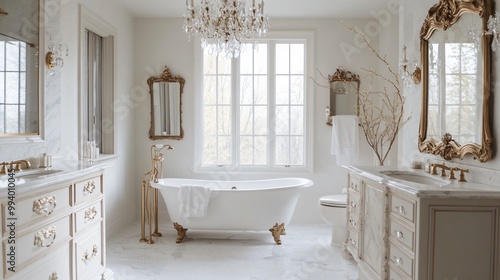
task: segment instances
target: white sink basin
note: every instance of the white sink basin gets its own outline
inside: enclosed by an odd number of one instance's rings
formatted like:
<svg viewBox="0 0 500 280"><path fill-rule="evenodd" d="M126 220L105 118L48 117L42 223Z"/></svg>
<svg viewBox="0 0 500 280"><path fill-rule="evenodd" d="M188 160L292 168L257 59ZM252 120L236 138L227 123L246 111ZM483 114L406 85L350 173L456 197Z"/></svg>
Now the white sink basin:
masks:
<svg viewBox="0 0 500 280"><path fill-rule="evenodd" d="M14 177L16 180L16 184L20 184L28 180L33 180L45 178L51 175L59 173L64 171L65 170L53 169L32 169L28 170L25 170L18 172L15 173ZM0 182L7 182L10 176L6 175L2 175L1 177L0 175Z"/></svg>
<svg viewBox="0 0 500 280"><path fill-rule="evenodd" d="M379 172L393 179L426 185L441 186L446 186L450 184L450 182L442 179L438 177L421 173L410 171L405 171L394 170L390 171L382 171Z"/></svg>

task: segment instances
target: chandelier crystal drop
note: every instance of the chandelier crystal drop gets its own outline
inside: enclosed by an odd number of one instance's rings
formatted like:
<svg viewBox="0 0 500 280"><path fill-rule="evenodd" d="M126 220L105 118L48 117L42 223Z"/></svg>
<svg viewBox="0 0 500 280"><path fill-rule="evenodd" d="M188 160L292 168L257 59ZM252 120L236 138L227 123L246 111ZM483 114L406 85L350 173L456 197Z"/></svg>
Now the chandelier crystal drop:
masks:
<svg viewBox="0 0 500 280"><path fill-rule="evenodd" d="M258 4L253 0L251 6L247 7L245 0L201 0L200 5L194 6L193 0L186 0L187 11L184 17L183 29L188 34L190 38L196 34L201 35L201 47L208 50L209 53L221 53L226 57L238 57L240 52L244 51L245 40L258 38L264 36L269 29L269 20L267 15L264 11L264 2L263 0Z"/></svg>

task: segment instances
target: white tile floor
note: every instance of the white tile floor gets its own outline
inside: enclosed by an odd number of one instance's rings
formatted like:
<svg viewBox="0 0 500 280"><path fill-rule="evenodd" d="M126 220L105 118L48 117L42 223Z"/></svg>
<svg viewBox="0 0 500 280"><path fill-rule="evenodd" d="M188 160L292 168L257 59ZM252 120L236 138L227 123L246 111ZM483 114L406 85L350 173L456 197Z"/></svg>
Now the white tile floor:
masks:
<svg viewBox="0 0 500 280"><path fill-rule="evenodd" d="M159 227L164 236L157 239L156 243L151 245L139 242L140 234L140 228L139 223L135 223L107 241L107 267L113 270L116 280L157 279L208 280L212 279L221 280L227 279L236 280L242 279L249 280L275 280L314 279L349 280L358 279L357 269L354 261L343 259L340 248L329 246L331 228L326 225L291 225L286 228L287 235L281 237L282 245L275 244L270 232L221 232L188 230L186 239L180 244L175 243L176 232L169 224Z"/></svg>

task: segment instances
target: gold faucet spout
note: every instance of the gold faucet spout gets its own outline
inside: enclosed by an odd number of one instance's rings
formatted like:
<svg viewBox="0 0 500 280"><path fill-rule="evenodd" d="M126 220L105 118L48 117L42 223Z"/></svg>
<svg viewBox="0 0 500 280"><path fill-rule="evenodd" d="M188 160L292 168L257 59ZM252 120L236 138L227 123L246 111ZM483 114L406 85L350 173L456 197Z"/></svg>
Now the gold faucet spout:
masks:
<svg viewBox="0 0 500 280"><path fill-rule="evenodd" d="M11 171L14 167L15 169L15 171L22 171L21 166L21 164L25 163L25 168L30 168L31 166L31 164L26 160L15 160L17 161L12 161L9 163Z"/></svg>

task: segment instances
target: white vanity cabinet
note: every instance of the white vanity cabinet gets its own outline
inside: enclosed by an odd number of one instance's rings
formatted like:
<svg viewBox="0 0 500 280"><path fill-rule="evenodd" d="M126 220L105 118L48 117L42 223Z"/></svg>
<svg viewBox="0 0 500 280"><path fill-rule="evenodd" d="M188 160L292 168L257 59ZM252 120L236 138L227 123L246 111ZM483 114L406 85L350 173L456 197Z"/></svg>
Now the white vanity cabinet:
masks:
<svg viewBox="0 0 500 280"><path fill-rule="evenodd" d="M423 193L407 191L382 181L381 183L351 171L349 175L348 201L360 201L359 210L361 214L357 222L360 226L356 229L349 225L346 240L346 248L354 257L358 263L360 279L419 280L450 280L473 279L500 280L500 189L498 194L480 195L469 192L466 196L462 193L441 195L444 193L437 190L435 195L428 189ZM350 244L352 236L357 236L359 245L356 249ZM360 195L352 191L352 181L357 183ZM348 206L348 219L352 216Z"/></svg>
<svg viewBox="0 0 500 280"><path fill-rule="evenodd" d="M14 197L14 208L9 208L10 197L0 199L2 215L2 279L47 279L52 280L73 279L78 280L113 279L112 271L106 269L105 262L104 199L102 181L102 172L98 171L84 176L76 176L71 179L17 194ZM10 258L13 244L15 248L12 264L6 263Z"/></svg>

